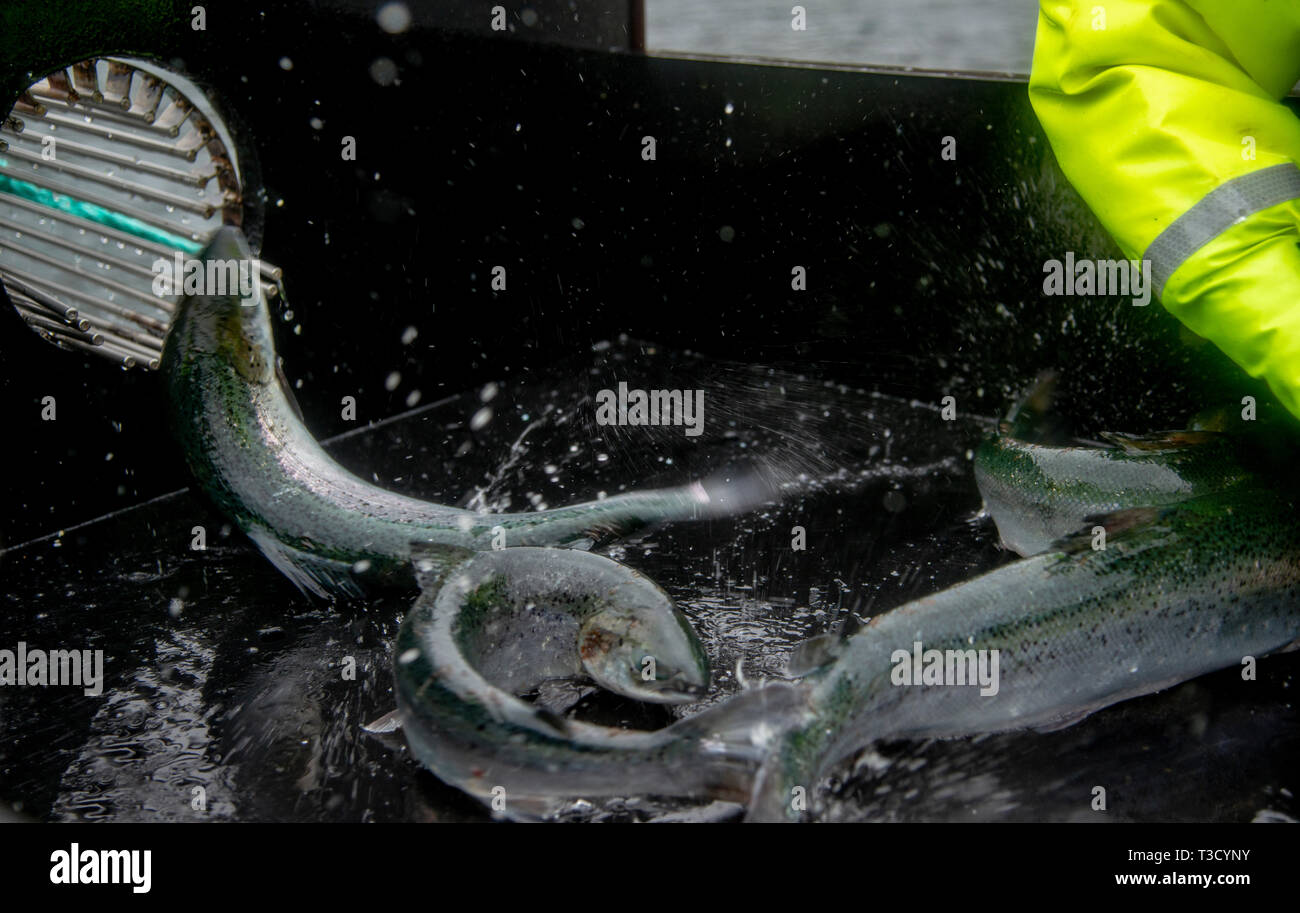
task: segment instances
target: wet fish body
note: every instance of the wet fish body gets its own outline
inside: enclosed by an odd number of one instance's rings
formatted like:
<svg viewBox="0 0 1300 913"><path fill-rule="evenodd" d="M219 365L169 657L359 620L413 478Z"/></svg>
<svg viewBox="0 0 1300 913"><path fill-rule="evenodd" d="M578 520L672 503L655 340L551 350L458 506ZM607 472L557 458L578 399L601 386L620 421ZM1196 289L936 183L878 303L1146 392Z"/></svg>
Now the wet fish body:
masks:
<svg viewBox="0 0 1300 913"><path fill-rule="evenodd" d="M1056 728L1104 707L1287 647L1300 639L1300 508L1294 496L1258 489L1213 493L1164 508L1133 509L1112 517L1115 532L1104 551L1092 550L1086 533L1051 551L1021 560L879 616L843 643L837 657L795 687L797 709L778 725L782 731L762 772L749 815L755 819L787 820L797 816L789 800L796 785L809 793L830 766L874 741L893 738L954 737L1025 728ZM904 652L911 657L918 643L927 651L998 651L999 684L995 695L982 694L979 686L950 684L897 684L893 673Z"/></svg>
<svg viewBox="0 0 1300 913"><path fill-rule="evenodd" d="M559 552L553 549L519 548L479 554L445 578L416 556L423 592L403 621L394 651L395 688L401 725L415 757L438 776L511 817L543 817L565 800L620 795L655 795L742 798L760 761L754 749L728 747L691 719L654 732L624 730L564 719L518 697L546 680L575 674L582 668L607 687L632 696L683 700L701 694L708 679L703 652L686 622L663 591L639 573L596 555ZM646 657L653 657L656 682L641 684Z"/></svg>
<svg viewBox="0 0 1300 913"><path fill-rule="evenodd" d="M1135 506L1164 506L1241 485L1254 477L1243 459L1243 439L1232 435L1208 432L1180 432L1149 436L1107 435L1112 446L1056 446L1021 440L1005 434L988 434L982 441L974 460L974 474L988 514L995 520L1003 546L1021 555L1037 554L1088 523L1090 518Z"/></svg>
<svg viewBox="0 0 1300 913"><path fill-rule="evenodd" d="M167 383L171 423L191 470L205 492L298 587L320 596L357 591L356 579L384 582L396 577L408 582L412 542L428 546L448 568L473 552L493 547L497 529L508 546L583 544L604 533L624 533L653 522L733 513L752 492L719 481L621 494L602 500L533 513L479 513L419 500L382 489L348 472L327 454L303 424L277 367L268 307L259 292L249 303L234 295L183 297L164 347L161 369ZM210 260L252 258L246 241L236 228L221 229L203 255Z"/></svg>

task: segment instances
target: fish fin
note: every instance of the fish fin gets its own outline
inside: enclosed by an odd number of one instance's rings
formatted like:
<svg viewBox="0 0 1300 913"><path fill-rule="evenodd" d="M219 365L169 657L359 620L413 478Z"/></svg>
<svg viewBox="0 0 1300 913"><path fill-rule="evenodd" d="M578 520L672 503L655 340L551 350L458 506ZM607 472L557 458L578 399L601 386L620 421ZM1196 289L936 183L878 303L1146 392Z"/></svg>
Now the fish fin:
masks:
<svg viewBox="0 0 1300 913"><path fill-rule="evenodd" d="M376 719L370 723L362 725L362 730L368 733L376 735L398 732L403 727L398 711L394 709Z"/></svg>
<svg viewBox="0 0 1300 913"><path fill-rule="evenodd" d="M454 546L415 541L410 544L411 560L418 585L422 591L434 592L441 587L448 573L474 555L474 551Z"/></svg>
<svg viewBox="0 0 1300 913"><path fill-rule="evenodd" d="M533 702L534 706L546 709L557 715L565 713L590 695L596 693L599 689L583 680L572 678L560 678L543 680L536 689L537 695Z"/></svg>
<svg viewBox="0 0 1300 913"><path fill-rule="evenodd" d="M786 673L795 676L802 676L835 660L841 651L842 638L836 634L826 633L806 639L795 646L786 665Z"/></svg>
<svg viewBox="0 0 1300 913"><path fill-rule="evenodd" d="M1087 515L1079 529L1053 542L1046 550L1070 553L1084 552L1092 549L1093 528L1100 525L1105 531L1107 542L1129 530L1149 525L1156 521L1166 513L1168 508L1162 507L1136 507L1122 509L1106 513Z"/></svg>
<svg viewBox="0 0 1300 913"><path fill-rule="evenodd" d="M1223 439L1221 433L1214 431L1188 430L1176 430L1144 434L1130 434L1115 432L1099 432L1099 437L1109 444L1119 448L1128 454L1165 453L1178 451L1196 447Z"/></svg>
<svg viewBox="0 0 1300 913"><path fill-rule="evenodd" d="M1054 720L1032 728L1039 733L1050 733L1059 731L1073 726L1089 716L1099 708L1095 707L1085 709L1065 714Z"/></svg>
<svg viewBox="0 0 1300 913"><path fill-rule="evenodd" d="M1066 423L1054 409L1057 383L1060 378L1056 371L1041 372L1029 389L1015 402L1005 419L998 424L999 431L1020 440L1039 443L1058 443L1066 434Z"/></svg>
<svg viewBox="0 0 1300 913"><path fill-rule="evenodd" d="M1225 432L1230 430L1232 418L1236 415L1241 406L1221 406L1206 408L1194 414L1189 421L1188 425L1189 429L1197 431L1204 431Z"/></svg>
<svg viewBox="0 0 1300 913"><path fill-rule="evenodd" d="M795 646L786 665L786 673L795 676L803 676L816 669L833 662L843 652L845 641L864 626L854 613L848 613L837 626L835 631L811 637Z"/></svg>
<svg viewBox="0 0 1300 913"><path fill-rule="evenodd" d="M249 537L269 561L302 592L327 600L332 600L339 596L360 597L363 591L353 576L350 564L309 554L284 543L265 530L254 528L247 533Z"/></svg>
<svg viewBox="0 0 1300 913"><path fill-rule="evenodd" d="M283 370L282 359L277 357L275 368L275 377L282 393L297 418L305 423L303 412Z"/></svg>
<svg viewBox="0 0 1300 913"><path fill-rule="evenodd" d="M848 639L860 631L864 626L863 622L859 619L855 613L849 612L840 622L838 628L838 633L841 639Z"/></svg>

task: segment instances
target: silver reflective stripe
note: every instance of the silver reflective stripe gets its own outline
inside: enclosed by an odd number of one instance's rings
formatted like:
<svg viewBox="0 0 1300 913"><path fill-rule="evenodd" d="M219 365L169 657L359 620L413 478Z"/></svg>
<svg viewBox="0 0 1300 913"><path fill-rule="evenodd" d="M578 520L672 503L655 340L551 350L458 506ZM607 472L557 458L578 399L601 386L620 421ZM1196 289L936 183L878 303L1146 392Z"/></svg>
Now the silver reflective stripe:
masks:
<svg viewBox="0 0 1300 913"><path fill-rule="evenodd" d="M1214 189L1165 229L1148 247L1144 258L1150 261L1155 294L1160 296L1169 277L1200 248L1229 228L1252 214L1292 199L1300 198L1300 169L1293 163L1285 163L1256 171L1231 180Z"/></svg>

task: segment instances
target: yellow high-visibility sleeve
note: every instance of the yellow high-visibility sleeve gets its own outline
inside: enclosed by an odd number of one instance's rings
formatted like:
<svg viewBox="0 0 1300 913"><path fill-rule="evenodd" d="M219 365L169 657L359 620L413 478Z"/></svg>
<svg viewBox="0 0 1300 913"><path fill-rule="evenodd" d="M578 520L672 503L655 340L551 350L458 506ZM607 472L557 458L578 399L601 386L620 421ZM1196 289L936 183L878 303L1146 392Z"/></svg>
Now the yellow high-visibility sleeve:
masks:
<svg viewBox="0 0 1300 913"><path fill-rule="evenodd" d="M1280 100L1300 78L1300 3L1271 0L1041 0L1029 93L1062 170L1129 258L1150 260L1154 290L1166 308L1196 333L1211 340L1252 376L1263 378L1291 412L1300 418L1300 121Z"/></svg>

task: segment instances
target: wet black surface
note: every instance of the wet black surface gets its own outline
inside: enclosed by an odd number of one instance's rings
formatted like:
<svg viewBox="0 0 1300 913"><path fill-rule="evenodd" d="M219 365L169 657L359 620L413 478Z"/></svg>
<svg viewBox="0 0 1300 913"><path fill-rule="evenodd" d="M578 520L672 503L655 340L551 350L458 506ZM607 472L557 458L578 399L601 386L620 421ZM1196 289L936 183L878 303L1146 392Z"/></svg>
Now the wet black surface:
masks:
<svg viewBox="0 0 1300 913"><path fill-rule="evenodd" d="M561 504L639 480L661 484L756 455L786 482L783 503L733 520L671 525L605 549L662 584L690 616L708 649L715 674L711 704L749 683L783 675L790 647L852 613L865 618L1008 560L982 521L967 454L985 421L944 422L933 405L710 363L638 344L619 345L555 368L567 380L552 387L477 390L333 444L338 459L390 487L460 504ZM39 818L136 820L478 820L487 813L417 767L398 739L369 736L360 727L392 708L388 645L411 598L403 593L328 607L303 598L199 499L183 491L5 554L6 567L15 568L0 616L0 643L104 649L107 683L103 697L85 697L74 688L6 688L0 695L0 798ZM826 786L824 817L834 820L1229 820L1298 814L1292 790L1299 727L1292 701L1296 656L1263 659L1258 682L1244 683L1233 669L1110 709L1065 732L877 746ZM649 384L671 377L702 383L728 378L714 390L719 419L700 441L688 441L679 429L614 429L594 425L589 394L617 375ZM667 710L611 698L587 700L574 711L601 722L652 728L699 707ZM575 806L568 818L640 820L673 808L631 796L627 801ZM467 426L487 394L493 418L477 432ZM212 530L207 551L189 549L195 525ZM1091 811L1092 789L1107 788L1109 812ZM789 549L795 523L807 529L807 551ZM732 413L752 419L746 428L727 428ZM202 787L206 809L194 809L195 787ZM344 676L349 656L355 660L355 680Z"/></svg>

